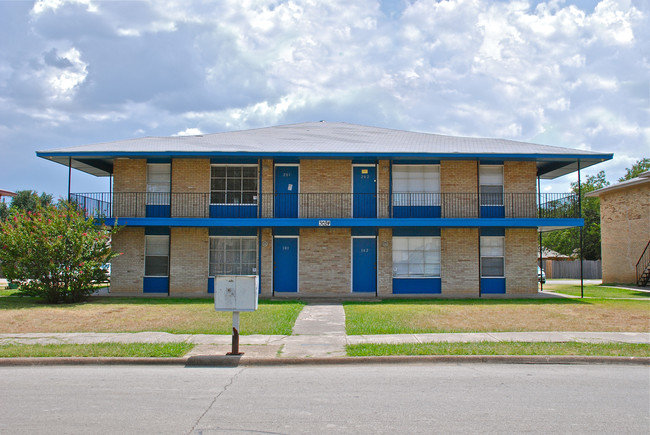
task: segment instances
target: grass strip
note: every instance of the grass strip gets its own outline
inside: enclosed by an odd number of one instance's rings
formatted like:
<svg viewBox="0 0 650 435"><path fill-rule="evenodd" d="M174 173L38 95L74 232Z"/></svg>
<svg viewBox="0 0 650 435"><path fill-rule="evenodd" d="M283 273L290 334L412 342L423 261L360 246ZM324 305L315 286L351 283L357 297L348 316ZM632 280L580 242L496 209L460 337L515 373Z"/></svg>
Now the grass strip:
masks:
<svg viewBox="0 0 650 435"><path fill-rule="evenodd" d="M389 300L378 302L344 302L347 335L464 332L514 332L537 331L647 332L649 327L648 318L650 311L648 300L558 298L554 299L485 299Z"/></svg>
<svg viewBox="0 0 650 435"><path fill-rule="evenodd" d="M35 298L12 295L0 296L0 333L59 332L140 332L147 331L189 334L221 334L230 335L232 331L232 314L228 312L215 312L213 299L120 297L92 297L82 303L59 305L48 305ZM265 334L290 335L296 319L304 306L304 302L294 301L259 301L258 311L241 313L240 335Z"/></svg>
<svg viewBox="0 0 650 435"><path fill-rule="evenodd" d="M584 296L591 298L646 298L650 299L650 292L641 291L605 286L604 285L596 286L584 286ZM581 296L581 289L579 285L569 285L548 283L544 285L544 290L573 296Z"/></svg>
<svg viewBox="0 0 650 435"><path fill-rule="evenodd" d="M646 344L612 343L555 342L484 342L464 342L460 343L452 342L389 344L359 344L346 346L347 356L382 356L405 355L565 355L588 356L621 356L650 357L650 346Z"/></svg>
<svg viewBox="0 0 650 435"><path fill-rule="evenodd" d="M195 344L187 343L97 343L93 344L12 344L0 345L0 357L181 357L193 348Z"/></svg>

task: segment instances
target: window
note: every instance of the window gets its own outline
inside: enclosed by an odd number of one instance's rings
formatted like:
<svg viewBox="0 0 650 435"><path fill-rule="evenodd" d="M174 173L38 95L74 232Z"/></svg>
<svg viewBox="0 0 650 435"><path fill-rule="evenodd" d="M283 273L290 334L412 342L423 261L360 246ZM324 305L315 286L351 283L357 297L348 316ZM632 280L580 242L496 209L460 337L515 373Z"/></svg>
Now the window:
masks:
<svg viewBox="0 0 650 435"><path fill-rule="evenodd" d="M158 276L161 277L168 277L169 255L169 236L165 235L147 235L145 238L145 276L152 277Z"/></svg>
<svg viewBox="0 0 650 435"><path fill-rule="evenodd" d="M396 206L428 206L440 204L440 172L439 165L392 165L393 192L393 204Z"/></svg>
<svg viewBox="0 0 650 435"><path fill-rule="evenodd" d="M258 170L257 165L212 165L211 170L211 204L244 204L253 205L257 204L258 176Z"/></svg>
<svg viewBox="0 0 650 435"><path fill-rule="evenodd" d="M481 236L480 239L481 261L481 277L487 278L494 277L504 277L505 238L501 236Z"/></svg>
<svg viewBox="0 0 650 435"><path fill-rule="evenodd" d="M393 278L440 277L441 260L440 249L440 237L393 237Z"/></svg>
<svg viewBox="0 0 650 435"><path fill-rule="evenodd" d="M170 201L171 181L171 164L167 163L155 163L151 164L147 164L147 205L169 205Z"/></svg>
<svg viewBox="0 0 650 435"><path fill-rule="evenodd" d="M503 206L503 165L481 165L479 168L479 179L481 199L481 206Z"/></svg>
<svg viewBox="0 0 650 435"><path fill-rule="evenodd" d="M226 275L257 275L257 237L210 237L210 247L209 276Z"/></svg>

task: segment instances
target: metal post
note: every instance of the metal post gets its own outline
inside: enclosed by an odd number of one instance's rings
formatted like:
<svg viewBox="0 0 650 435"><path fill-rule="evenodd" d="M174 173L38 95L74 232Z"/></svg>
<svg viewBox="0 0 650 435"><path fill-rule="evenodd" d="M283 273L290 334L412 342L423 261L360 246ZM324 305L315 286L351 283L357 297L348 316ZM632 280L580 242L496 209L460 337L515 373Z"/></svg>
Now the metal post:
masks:
<svg viewBox="0 0 650 435"><path fill-rule="evenodd" d="M71 157L69 157L69 162L68 167L69 165L68 183L68 201L72 200L71 199Z"/></svg>
<svg viewBox="0 0 650 435"><path fill-rule="evenodd" d="M543 291L543 282L542 278L543 266L543 261L542 238L542 232L540 227L539 230L539 260L540 274L538 274L538 278L540 285L540 291ZM539 174L537 178L538 190L538 217L541 221L541 186Z"/></svg>
<svg viewBox="0 0 650 435"><path fill-rule="evenodd" d="M580 269L581 291L581 298L585 297L584 296L584 287L583 264L583 235L584 223L580 228ZM581 182L580 172L581 168L580 161L578 158L578 192L579 196L578 198L579 204L578 202L579 212L579 218L582 218Z"/></svg>
<svg viewBox="0 0 650 435"><path fill-rule="evenodd" d="M226 355L232 355L234 356L243 355L243 352L239 352L239 314L241 314L237 311L233 311L233 316L232 321L233 325L232 346L232 351L227 353Z"/></svg>

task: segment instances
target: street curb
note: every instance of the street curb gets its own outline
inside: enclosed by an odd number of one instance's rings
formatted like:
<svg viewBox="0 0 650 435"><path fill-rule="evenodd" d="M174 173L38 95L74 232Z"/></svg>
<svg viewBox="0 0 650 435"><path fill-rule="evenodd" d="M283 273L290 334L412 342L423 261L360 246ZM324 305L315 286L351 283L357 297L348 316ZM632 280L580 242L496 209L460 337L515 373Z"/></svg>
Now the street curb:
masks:
<svg viewBox="0 0 650 435"><path fill-rule="evenodd" d="M456 364L477 363L500 364L555 364L570 365L574 364L603 365L633 365L650 366L650 357L611 357L589 356L536 356L514 355L510 356L492 355L487 356L475 355L404 356L356 357L289 358L256 358L241 356L209 355L175 358L132 358L98 357L8 358L0 358L0 367L21 366L35 366L114 365L156 365L198 367L230 367L320 365L388 364L407 364L411 363L428 364Z"/></svg>

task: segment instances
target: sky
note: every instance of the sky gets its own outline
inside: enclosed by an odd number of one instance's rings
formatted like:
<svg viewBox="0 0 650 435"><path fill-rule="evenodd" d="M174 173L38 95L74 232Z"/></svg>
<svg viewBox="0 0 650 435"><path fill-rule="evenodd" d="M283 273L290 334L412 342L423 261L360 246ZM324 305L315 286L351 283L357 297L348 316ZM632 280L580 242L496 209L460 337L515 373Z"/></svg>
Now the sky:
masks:
<svg viewBox="0 0 650 435"><path fill-rule="evenodd" d="M322 120L449 135L500 138L609 153L615 158L583 171L583 177L603 170L613 183L637 160L650 156L650 2L646 0L551 0L547 1L423 0L196 0L110 1L82 0L0 1L0 189L15 191L29 189L64 196L68 190L68 168L36 157L35 151L139 137L202 134ZM72 171L72 192L109 191L109 180ZM543 191L566 192L577 174L542 183Z"/></svg>

